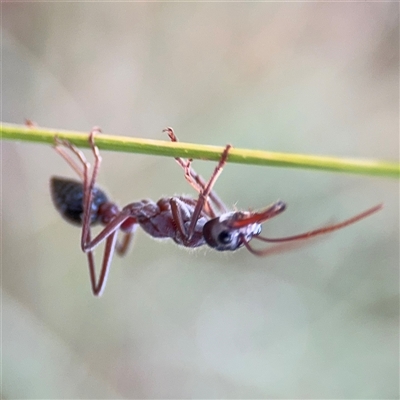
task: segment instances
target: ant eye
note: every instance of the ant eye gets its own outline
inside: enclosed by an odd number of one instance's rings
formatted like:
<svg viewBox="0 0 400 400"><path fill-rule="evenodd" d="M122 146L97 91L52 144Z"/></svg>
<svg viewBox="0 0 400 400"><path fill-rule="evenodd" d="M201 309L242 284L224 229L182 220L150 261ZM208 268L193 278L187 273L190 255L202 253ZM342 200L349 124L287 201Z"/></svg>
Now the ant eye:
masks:
<svg viewBox="0 0 400 400"><path fill-rule="evenodd" d="M242 244L238 230L233 229L226 224L223 219L221 222L221 217L217 217L208 221L204 224L203 231L203 236L206 243L211 247L216 250L221 251L233 251L237 249L242 246Z"/></svg>
<svg viewBox="0 0 400 400"><path fill-rule="evenodd" d="M225 231L220 232L218 236L218 241L223 244L229 244L232 240L232 235L229 231L225 230Z"/></svg>

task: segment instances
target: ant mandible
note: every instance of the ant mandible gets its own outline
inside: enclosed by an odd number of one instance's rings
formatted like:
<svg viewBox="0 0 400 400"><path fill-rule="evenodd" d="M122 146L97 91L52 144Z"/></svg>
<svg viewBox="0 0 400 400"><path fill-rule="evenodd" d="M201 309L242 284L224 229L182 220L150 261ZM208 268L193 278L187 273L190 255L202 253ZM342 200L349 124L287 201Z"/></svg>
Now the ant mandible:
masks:
<svg viewBox="0 0 400 400"><path fill-rule="evenodd" d="M267 238L260 236L262 223L284 211L286 207L284 202L278 201L259 211L229 211L213 189L215 183L227 161L231 145L227 145L222 153L219 161L209 180L206 181L192 169L192 159L174 158L183 169L185 178L198 193L197 199L189 196L176 196L160 199L157 203L151 200L144 200L131 203L121 209L114 203L108 200L107 195L96 186L96 180L102 160L94 139L101 129L94 127L89 135L89 144L94 156L94 165L89 178L90 165L82 152L68 141L56 138L54 148L76 172L80 176L81 181L57 177L51 178L51 191L54 204L59 213L69 222L82 227L81 247L87 256L92 291L95 296L100 296L104 290L114 250L121 256L125 254L138 226L154 238L170 238L180 245L191 248L207 245L218 251L233 251L243 246L252 253L258 256L268 255L270 249L256 250L249 244L252 239L273 243L285 242L306 239L338 230L356 222L380 210L382 205L378 205L340 223L292 236L280 238ZM99 277L97 280L93 252L94 248L105 240L105 248ZM91 236L91 226L97 223L104 225L103 229L93 240ZM178 141L172 128L163 129L174 143ZM117 241L118 230L124 234L122 241ZM79 162L75 161L66 149L70 150Z"/></svg>

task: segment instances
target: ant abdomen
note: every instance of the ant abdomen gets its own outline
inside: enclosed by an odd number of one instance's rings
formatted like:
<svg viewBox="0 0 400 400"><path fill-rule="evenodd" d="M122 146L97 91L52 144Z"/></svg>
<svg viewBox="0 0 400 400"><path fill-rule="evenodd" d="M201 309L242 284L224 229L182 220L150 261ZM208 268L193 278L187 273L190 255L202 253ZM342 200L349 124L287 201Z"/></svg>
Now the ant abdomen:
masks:
<svg viewBox="0 0 400 400"><path fill-rule="evenodd" d="M51 192L54 205L63 218L69 222L76 225L82 225L83 221L83 193L84 195L83 183L75 180L58 177L52 177L50 183ZM92 204L90 225L100 222L99 207L108 201L106 194L99 188L95 187L92 191L93 199Z"/></svg>

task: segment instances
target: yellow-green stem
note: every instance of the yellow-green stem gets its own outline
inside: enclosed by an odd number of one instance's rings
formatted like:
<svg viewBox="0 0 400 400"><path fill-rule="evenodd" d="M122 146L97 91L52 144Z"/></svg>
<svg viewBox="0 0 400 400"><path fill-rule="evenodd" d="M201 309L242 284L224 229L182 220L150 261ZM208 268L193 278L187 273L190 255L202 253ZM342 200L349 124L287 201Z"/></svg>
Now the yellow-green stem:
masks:
<svg viewBox="0 0 400 400"><path fill-rule="evenodd" d="M396 178L400 178L400 163L386 161L355 159L272 152L267 151L232 148L229 154L229 162L246 164L301 168L360 174ZM96 137L96 144L100 149L105 150L128 152L176 157L210 160L218 160L225 147L194 144L181 142L175 143L163 141L116 136L101 134ZM0 135L2 139L53 144L55 136L69 141L79 147L88 147L88 132L77 132L37 127L0 123Z"/></svg>

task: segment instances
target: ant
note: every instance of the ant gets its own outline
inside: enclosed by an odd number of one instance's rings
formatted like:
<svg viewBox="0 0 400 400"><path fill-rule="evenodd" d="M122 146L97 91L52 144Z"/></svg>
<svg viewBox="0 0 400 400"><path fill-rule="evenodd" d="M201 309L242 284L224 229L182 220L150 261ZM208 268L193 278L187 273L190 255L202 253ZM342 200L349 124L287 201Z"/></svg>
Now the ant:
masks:
<svg viewBox="0 0 400 400"><path fill-rule="evenodd" d="M58 177L51 177L51 191L54 204L59 213L69 222L82 227L81 240L81 247L87 256L92 291L95 296L100 296L104 290L114 251L121 256L125 254L138 226L154 238L171 238L176 244L191 248L207 245L218 251L234 251L244 246L252 253L258 256L267 255L271 249L256 250L249 244L253 238L264 242L275 243L307 239L341 229L371 215L382 208L382 203L342 222L296 235L280 238L267 238L260 236L262 223L282 213L287 206L284 202L278 201L259 211L229 211L212 188L228 160L231 145L227 145L221 155L218 164L207 182L191 168L192 159L174 158L184 171L185 180L198 192L198 197L178 196L162 198L156 202L147 199L131 203L121 209L114 203L108 200L107 194L95 185L102 160L94 139L96 134L100 133L100 128L94 127L89 135L89 142L94 158L93 169L89 178L90 165L82 152L68 141L55 138L54 148L78 174L82 181ZM100 274L97 280L93 252L94 248L104 241L105 247ZM105 227L93 240L91 234L91 226L99 223ZM167 133L171 141L178 142L172 128L167 128L162 131ZM117 241L117 232L121 230L124 236L121 241ZM79 163L71 157L70 152L75 155Z"/></svg>

